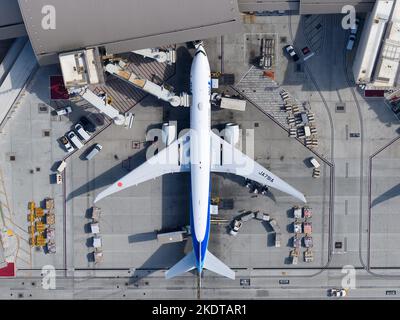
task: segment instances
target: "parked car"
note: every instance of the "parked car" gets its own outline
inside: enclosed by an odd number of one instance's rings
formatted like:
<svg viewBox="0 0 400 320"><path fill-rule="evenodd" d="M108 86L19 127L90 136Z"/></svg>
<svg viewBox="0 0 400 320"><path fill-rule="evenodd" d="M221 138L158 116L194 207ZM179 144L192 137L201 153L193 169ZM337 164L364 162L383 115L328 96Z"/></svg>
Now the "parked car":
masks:
<svg viewBox="0 0 400 320"><path fill-rule="evenodd" d="M60 139L61 142L64 146L67 152L71 152L75 150L75 149L71 144L67 137L63 136Z"/></svg>
<svg viewBox="0 0 400 320"><path fill-rule="evenodd" d="M295 51L293 46L292 45L288 45L285 47L284 48L286 52L295 62L299 60L299 56L298 55Z"/></svg>
<svg viewBox="0 0 400 320"><path fill-rule="evenodd" d="M230 233L230 235L236 236L239 230L242 226L242 222L240 220L236 220L236 218L232 223Z"/></svg>
<svg viewBox="0 0 400 320"><path fill-rule="evenodd" d="M82 125L86 131L91 132L95 132L96 128L96 127L87 117L83 116L84 117L81 117L79 121Z"/></svg>
<svg viewBox="0 0 400 320"><path fill-rule="evenodd" d="M335 297L343 297L347 295L347 293L346 289L340 288L342 289L331 288L333 289L330 289L329 295Z"/></svg>
<svg viewBox="0 0 400 320"><path fill-rule="evenodd" d="M82 139L84 141L86 141L90 139L90 136L87 131L83 128L82 124L79 123L75 125L75 129L78 134Z"/></svg>
<svg viewBox="0 0 400 320"><path fill-rule="evenodd" d="M356 38L357 37L353 34L352 33L349 37L346 48L349 52L350 51L353 49Z"/></svg>
<svg viewBox="0 0 400 320"><path fill-rule="evenodd" d="M71 106L67 106L67 107L56 110L57 115L61 116L62 115L66 115L72 112L72 108Z"/></svg>
<svg viewBox="0 0 400 320"><path fill-rule="evenodd" d="M80 149L84 146L83 144L77 136L73 131L70 131L67 135L67 136L75 146L76 148Z"/></svg>

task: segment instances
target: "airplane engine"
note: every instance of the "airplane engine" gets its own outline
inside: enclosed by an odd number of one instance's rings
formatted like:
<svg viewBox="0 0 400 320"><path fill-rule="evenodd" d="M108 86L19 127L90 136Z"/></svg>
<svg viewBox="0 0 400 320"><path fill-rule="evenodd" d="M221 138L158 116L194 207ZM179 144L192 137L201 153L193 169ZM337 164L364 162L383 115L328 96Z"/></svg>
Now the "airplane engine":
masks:
<svg viewBox="0 0 400 320"><path fill-rule="evenodd" d="M177 127L175 123L169 122L171 123L164 123L162 127L162 139L163 143L165 146L169 146L177 137Z"/></svg>
<svg viewBox="0 0 400 320"><path fill-rule="evenodd" d="M239 125L234 123L230 123L226 124L224 132L224 140L226 141L237 148L240 146L240 132Z"/></svg>

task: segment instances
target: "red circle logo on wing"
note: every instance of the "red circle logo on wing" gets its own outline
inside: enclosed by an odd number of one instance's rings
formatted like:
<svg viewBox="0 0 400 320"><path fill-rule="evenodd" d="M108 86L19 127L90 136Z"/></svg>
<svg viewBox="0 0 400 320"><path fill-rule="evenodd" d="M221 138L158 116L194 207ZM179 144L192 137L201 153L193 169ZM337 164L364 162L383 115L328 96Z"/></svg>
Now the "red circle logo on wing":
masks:
<svg viewBox="0 0 400 320"><path fill-rule="evenodd" d="M119 182L117 183L118 187L122 187L123 185L123 183L121 182Z"/></svg>

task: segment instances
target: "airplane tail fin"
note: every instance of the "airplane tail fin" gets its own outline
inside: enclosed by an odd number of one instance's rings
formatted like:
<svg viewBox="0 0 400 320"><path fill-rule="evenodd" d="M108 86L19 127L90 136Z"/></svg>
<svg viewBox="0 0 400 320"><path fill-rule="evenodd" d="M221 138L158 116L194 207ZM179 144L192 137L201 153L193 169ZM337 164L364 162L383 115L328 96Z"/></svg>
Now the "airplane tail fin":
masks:
<svg viewBox="0 0 400 320"><path fill-rule="evenodd" d="M193 251L192 251L188 254L177 263L165 273L166 280L177 276L190 271L194 269L196 266L195 256Z"/></svg>
<svg viewBox="0 0 400 320"><path fill-rule="evenodd" d="M204 264L204 268L213 272L234 280L235 278L235 272L227 266L210 252L207 249L207 252L205 256Z"/></svg>

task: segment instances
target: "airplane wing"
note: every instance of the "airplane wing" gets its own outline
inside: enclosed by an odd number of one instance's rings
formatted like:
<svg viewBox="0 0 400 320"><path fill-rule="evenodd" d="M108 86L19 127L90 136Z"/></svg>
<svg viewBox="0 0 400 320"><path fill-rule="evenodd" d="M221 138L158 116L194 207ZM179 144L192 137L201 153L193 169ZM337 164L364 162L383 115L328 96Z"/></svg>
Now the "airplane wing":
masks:
<svg viewBox="0 0 400 320"><path fill-rule="evenodd" d="M112 194L133 186L135 186L141 183L158 177L167 174L171 173L186 172L190 171L189 158L187 155L190 147L189 132L174 141L168 146L157 153L157 154L141 165L120 179L112 185L100 193L96 198L94 202L96 202Z"/></svg>
<svg viewBox="0 0 400 320"><path fill-rule="evenodd" d="M292 196L306 203L306 200L303 194L281 179L244 154L229 143L211 131L212 159L211 171L214 172L229 173L241 176L279 190Z"/></svg>

